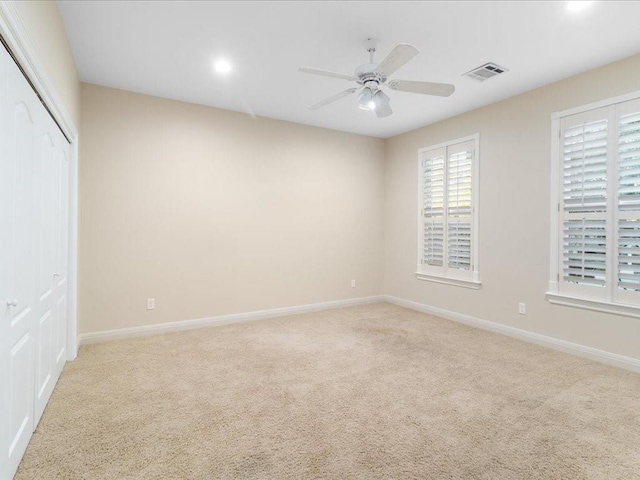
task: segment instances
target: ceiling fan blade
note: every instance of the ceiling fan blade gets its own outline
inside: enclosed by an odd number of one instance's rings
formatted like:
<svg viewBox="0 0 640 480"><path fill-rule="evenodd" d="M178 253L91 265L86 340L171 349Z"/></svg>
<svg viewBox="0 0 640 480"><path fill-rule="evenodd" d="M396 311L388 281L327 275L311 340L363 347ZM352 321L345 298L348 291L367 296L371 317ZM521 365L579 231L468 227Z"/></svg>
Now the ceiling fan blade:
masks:
<svg viewBox="0 0 640 480"><path fill-rule="evenodd" d="M377 67L376 71L387 76L392 74L419 53L419 51L415 46L408 44L398 44Z"/></svg>
<svg viewBox="0 0 640 480"><path fill-rule="evenodd" d="M437 96L447 97L453 94L455 90L455 86L450 84L434 83L417 81L397 80L390 81L387 86L393 90Z"/></svg>
<svg viewBox="0 0 640 480"><path fill-rule="evenodd" d="M352 94L356 92L359 88L351 88L332 96L325 99L309 107L309 109L313 110L318 109L322 107Z"/></svg>
<svg viewBox="0 0 640 480"><path fill-rule="evenodd" d="M391 108L389 103L387 103L376 107L375 112L378 118L383 118L391 115L393 112Z"/></svg>
<svg viewBox="0 0 640 480"><path fill-rule="evenodd" d="M355 80L355 77L352 76L319 69L308 67L300 67L298 70L299 72L336 78L351 81Z"/></svg>

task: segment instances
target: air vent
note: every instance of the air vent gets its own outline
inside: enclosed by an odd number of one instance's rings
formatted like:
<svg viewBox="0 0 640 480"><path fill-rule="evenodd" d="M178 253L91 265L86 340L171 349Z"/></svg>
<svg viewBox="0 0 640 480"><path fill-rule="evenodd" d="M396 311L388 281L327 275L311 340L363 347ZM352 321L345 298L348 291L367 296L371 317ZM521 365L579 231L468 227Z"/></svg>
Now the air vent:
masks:
<svg viewBox="0 0 640 480"><path fill-rule="evenodd" d="M487 63L470 71L462 75L471 78L481 82L493 77L501 74L509 70L505 68L493 63Z"/></svg>

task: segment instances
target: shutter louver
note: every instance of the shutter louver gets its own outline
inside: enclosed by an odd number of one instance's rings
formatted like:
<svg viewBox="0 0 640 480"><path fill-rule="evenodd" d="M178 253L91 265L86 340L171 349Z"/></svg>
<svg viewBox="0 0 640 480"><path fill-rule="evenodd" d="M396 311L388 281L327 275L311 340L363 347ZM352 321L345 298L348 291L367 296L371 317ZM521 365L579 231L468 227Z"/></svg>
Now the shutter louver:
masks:
<svg viewBox="0 0 640 480"><path fill-rule="evenodd" d="M447 263L449 268L471 270L471 243L472 209L472 166L473 150L464 150L449 155L447 174L448 181L447 188L447 211L448 217L447 236L448 256Z"/></svg>
<svg viewBox="0 0 640 480"><path fill-rule="evenodd" d="M450 217L470 217L472 212L472 161L473 151L464 151L449 155L448 172L448 213Z"/></svg>
<svg viewBox="0 0 640 480"><path fill-rule="evenodd" d="M444 213L444 156L436 156L424 160L424 173L423 177L424 181L423 190L424 194L423 203L424 214L426 218L443 217Z"/></svg>
<svg viewBox="0 0 640 480"><path fill-rule="evenodd" d="M564 157L563 188L564 208L566 212L590 212L606 210L607 149L607 120L602 120L568 128L564 131L563 144Z"/></svg>
<svg viewBox="0 0 640 480"><path fill-rule="evenodd" d="M574 283L598 286L604 286L606 282L606 220L569 220L564 222L563 237L563 269L565 281Z"/></svg>
<svg viewBox="0 0 640 480"><path fill-rule="evenodd" d="M443 266L444 246L444 233L443 222L426 221L424 222L423 253L423 260L426 265L437 266Z"/></svg>
<svg viewBox="0 0 640 480"><path fill-rule="evenodd" d="M625 290L640 291L640 220L620 220L618 228L618 287Z"/></svg>
<svg viewBox="0 0 640 480"><path fill-rule="evenodd" d="M619 123L618 148L618 198L620 211L625 211L640 210L640 113L626 116L621 118Z"/></svg>
<svg viewBox="0 0 640 480"><path fill-rule="evenodd" d="M469 270L471 266L471 222L452 222L450 221L448 225L448 266L451 268Z"/></svg>

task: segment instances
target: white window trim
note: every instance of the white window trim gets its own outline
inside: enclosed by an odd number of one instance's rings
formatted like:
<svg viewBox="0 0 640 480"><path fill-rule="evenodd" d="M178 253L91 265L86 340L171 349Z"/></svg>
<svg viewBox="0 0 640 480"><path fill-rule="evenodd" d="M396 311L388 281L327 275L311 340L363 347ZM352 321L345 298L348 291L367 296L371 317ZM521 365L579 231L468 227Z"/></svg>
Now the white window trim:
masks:
<svg viewBox="0 0 640 480"><path fill-rule="evenodd" d="M546 296L548 301L553 304L573 307L602 312L640 318L640 306L630 305L609 301L594 300L565 294L560 291L560 248L559 248L561 229L559 224L561 199L560 194L560 182L559 178L561 166L560 153L560 123L562 118L573 115L634 100L640 99L640 90L630 93L595 102L585 105L557 112L551 113L551 168L550 241L550 274Z"/></svg>
<svg viewBox="0 0 640 480"><path fill-rule="evenodd" d="M638 318L640 318L640 308L635 306L581 298L551 292L547 292L546 295L549 302L553 304L558 305L580 308L588 310L621 315Z"/></svg>
<svg viewBox="0 0 640 480"><path fill-rule="evenodd" d="M449 277L433 275L420 272L415 273L417 279L455 286L457 286L472 289L480 289L481 285L481 281L467 280L457 279Z"/></svg>
<svg viewBox="0 0 640 480"><path fill-rule="evenodd" d="M418 149L417 176L417 192L419 192L417 203L417 207L416 225L420 225L422 218L421 210L422 210L421 158L422 154L431 150L448 147L457 144L469 141L473 141L475 146L472 183L473 181L473 217L472 221L473 229L471 263L472 261L472 279L465 279L457 278L453 275L449 276L437 275L421 271L422 267L421 262L422 257L421 253L422 235L419 228L417 230L417 269L415 273L417 279L420 280L473 289L480 289L481 283L479 276L478 233L479 221L478 222L479 200L480 144L480 132L475 134L423 148Z"/></svg>

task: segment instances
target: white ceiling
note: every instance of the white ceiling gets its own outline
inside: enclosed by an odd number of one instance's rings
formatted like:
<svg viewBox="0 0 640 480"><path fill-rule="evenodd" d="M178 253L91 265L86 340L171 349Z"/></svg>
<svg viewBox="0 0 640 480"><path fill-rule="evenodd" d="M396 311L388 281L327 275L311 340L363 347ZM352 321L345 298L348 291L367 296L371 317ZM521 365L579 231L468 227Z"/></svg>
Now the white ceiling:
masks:
<svg viewBox="0 0 640 480"><path fill-rule="evenodd" d="M599 1L583 12L568 13L564 1L420 2L345 1L335 2L178 2L58 1L82 81L142 93L310 125L380 137L392 136L517 94L635 54L640 53L640 2ZM383 119L357 108L357 97L351 96L316 111L307 110L307 106L355 85L342 80L298 73L298 66L308 66L350 74L358 65L369 62L364 42L367 37L379 38L376 61L380 61L398 43L412 43L422 52L390 78L452 83L457 91L448 99L387 90L395 114ZM495 62L511 71L482 83L460 75L487 62ZM232 73L224 77L213 74L212 64L217 57L226 57L235 65Z"/></svg>

